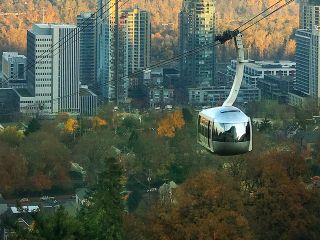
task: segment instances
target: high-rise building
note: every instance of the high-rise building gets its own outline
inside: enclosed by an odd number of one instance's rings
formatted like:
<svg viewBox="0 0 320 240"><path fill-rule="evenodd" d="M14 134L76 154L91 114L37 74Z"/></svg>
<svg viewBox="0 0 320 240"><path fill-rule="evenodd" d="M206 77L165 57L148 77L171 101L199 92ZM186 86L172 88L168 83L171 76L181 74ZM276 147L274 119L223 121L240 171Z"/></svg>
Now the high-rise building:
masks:
<svg viewBox="0 0 320 240"><path fill-rule="evenodd" d="M96 32L96 26L97 22L94 13L87 12L83 12L77 16L77 25L79 29L80 33L80 80L81 84L86 85L95 91L96 89L96 69L97 71L96 62L96 57L97 51L96 47L97 43Z"/></svg>
<svg viewBox="0 0 320 240"><path fill-rule="evenodd" d="M98 22L97 27L97 82L99 86L99 90L98 94L107 100L112 101L118 100L118 86L119 76L118 72L119 68L118 63L119 37L118 14L118 4L119 4L117 0L97 0L97 10L98 8L97 19Z"/></svg>
<svg viewBox="0 0 320 240"><path fill-rule="evenodd" d="M60 112L79 113L79 69L80 65L79 42L79 36L77 27L72 25L39 24L35 24L32 29L27 32L27 58L30 63L35 63L28 67L27 76L27 81L28 87L35 98L35 102L39 107L43 114L54 114Z"/></svg>
<svg viewBox="0 0 320 240"><path fill-rule="evenodd" d="M184 0L179 20L180 35L179 42L181 54L200 48L207 44L212 44L215 40L215 0ZM213 85L215 80L215 53L213 46L191 55L188 55L182 58L180 63L181 77L181 81L186 82L187 85L192 86L199 86L203 84L208 84Z"/></svg>
<svg viewBox="0 0 320 240"><path fill-rule="evenodd" d="M150 12L142 10L137 7L134 8L122 11L121 14L120 21L121 31L123 35L124 39L123 43L125 57L125 65L127 65L129 75L139 70L148 68L150 64L151 33L151 25Z"/></svg>
<svg viewBox="0 0 320 240"><path fill-rule="evenodd" d="M309 0L301 0L300 3L300 24L299 28L301 29L305 29L312 30L315 26L319 26L320 24L320 3L319 1Z"/></svg>
<svg viewBox="0 0 320 240"><path fill-rule="evenodd" d="M3 73L2 81L0 85L1 87L6 88L6 87L13 88L26 88L26 68L27 60L25 56L24 55L20 55L16 52L4 52L2 56L2 75Z"/></svg>
<svg viewBox="0 0 320 240"><path fill-rule="evenodd" d="M297 30L296 35L297 46L296 55L296 61L297 73L295 89L302 93L302 94L310 96L314 98L320 98L320 83L319 85L320 77L320 55L319 57L320 49L320 29L315 29L315 27L312 31L304 30L303 29Z"/></svg>
<svg viewBox="0 0 320 240"><path fill-rule="evenodd" d="M311 60L310 56L312 32L302 29L298 29L295 34L296 40L296 52L295 56L296 66L296 76L295 89L302 93L306 95L310 95L310 60Z"/></svg>

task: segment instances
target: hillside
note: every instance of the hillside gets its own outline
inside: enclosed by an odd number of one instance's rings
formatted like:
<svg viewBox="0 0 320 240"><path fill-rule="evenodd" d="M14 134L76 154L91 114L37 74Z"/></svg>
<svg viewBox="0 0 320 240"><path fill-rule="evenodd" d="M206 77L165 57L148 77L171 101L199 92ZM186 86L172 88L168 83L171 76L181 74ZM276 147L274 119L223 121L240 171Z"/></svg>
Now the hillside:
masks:
<svg viewBox="0 0 320 240"><path fill-rule="evenodd" d="M26 30L30 28L33 23L42 22L43 8L45 11L45 22L56 22L75 23L75 17L79 12L93 10L95 9L95 0L23 0L2 0L0 3L0 13L19 13L20 15L15 15L1 16L0 21L0 52L16 50L25 54L26 42ZM245 38L248 46L251 50L251 56L257 57L280 58L284 55L292 55L295 47L294 41L291 40L293 31L298 25L298 7L295 3L276 14L268 21L264 21L247 32ZM172 56L177 53L178 25L178 14L182 4L182 0L132 0L130 5L138 5L142 8L152 12L153 37L153 60L156 61ZM276 2L275 0L229 0L227 5L223 0L217 0L217 23L218 31L231 28L236 28L242 22L252 17L266 7ZM229 53L222 48L221 53L217 56L222 57Z"/></svg>

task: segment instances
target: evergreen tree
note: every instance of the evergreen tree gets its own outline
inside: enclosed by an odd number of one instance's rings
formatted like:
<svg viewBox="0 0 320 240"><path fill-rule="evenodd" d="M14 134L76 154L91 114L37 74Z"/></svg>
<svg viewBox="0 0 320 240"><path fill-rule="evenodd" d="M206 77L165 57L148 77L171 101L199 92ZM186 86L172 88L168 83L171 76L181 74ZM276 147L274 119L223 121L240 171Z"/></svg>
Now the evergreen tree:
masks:
<svg viewBox="0 0 320 240"><path fill-rule="evenodd" d="M40 131L41 125L38 119L34 118L29 122L27 129L25 131L25 135L29 135L28 134L38 131L39 129Z"/></svg>
<svg viewBox="0 0 320 240"><path fill-rule="evenodd" d="M97 183L88 197L88 204L80 211L79 218L83 225L84 235L84 239L109 240L118 240L122 239L122 219L123 207L120 193L121 189L120 179L122 174L120 166L115 158L110 158L106 160L105 169L99 174Z"/></svg>

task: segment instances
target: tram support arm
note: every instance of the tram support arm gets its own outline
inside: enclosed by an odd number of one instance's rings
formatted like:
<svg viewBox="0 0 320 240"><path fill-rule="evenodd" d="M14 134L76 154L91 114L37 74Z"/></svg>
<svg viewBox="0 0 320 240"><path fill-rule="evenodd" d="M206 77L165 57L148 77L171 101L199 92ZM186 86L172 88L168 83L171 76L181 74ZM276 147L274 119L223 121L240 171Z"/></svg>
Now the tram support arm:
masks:
<svg viewBox="0 0 320 240"><path fill-rule="evenodd" d="M223 106L232 106L234 103L238 95L241 85L244 73L244 66L246 61L244 55L244 49L243 44L242 35L243 34L239 33L234 38L235 43L237 52L237 61L236 72L234 80L233 85L230 92L228 97L223 104Z"/></svg>

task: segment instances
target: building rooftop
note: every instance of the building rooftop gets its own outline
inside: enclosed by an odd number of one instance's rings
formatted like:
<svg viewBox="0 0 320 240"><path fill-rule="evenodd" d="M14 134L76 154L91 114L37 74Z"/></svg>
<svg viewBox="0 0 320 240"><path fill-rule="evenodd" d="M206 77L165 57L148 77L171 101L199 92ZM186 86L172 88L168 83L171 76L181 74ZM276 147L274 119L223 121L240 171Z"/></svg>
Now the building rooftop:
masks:
<svg viewBox="0 0 320 240"><path fill-rule="evenodd" d="M259 69L274 69L291 68L295 68L296 64L295 62L290 61L286 60L274 61L261 61L249 60L249 62L244 64L248 67ZM236 62L236 60L233 60L231 61Z"/></svg>
<svg viewBox="0 0 320 240"><path fill-rule="evenodd" d="M14 90L22 97L34 97L32 95L28 90L28 89L21 88L20 90L19 88Z"/></svg>
<svg viewBox="0 0 320 240"><path fill-rule="evenodd" d="M96 94L91 91L91 90L86 87L81 86L83 87L80 88L79 95L82 96L97 96Z"/></svg>
<svg viewBox="0 0 320 240"><path fill-rule="evenodd" d="M274 69L281 68L295 68L296 63L291 61L287 61L283 60L279 61L257 61L249 60L249 63L246 63L247 66L252 66L250 67L257 68L270 69L270 68Z"/></svg>
<svg viewBox="0 0 320 240"><path fill-rule="evenodd" d="M36 35L51 35L53 29L62 29L71 28L73 29L78 27L74 25L64 24L34 24L31 30L28 30L31 32Z"/></svg>
<svg viewBox="0 0 320 240"><path fill-rule="evenodd" d="M23 55L19 55L19 53L17 52L3 52L3 55L2 56L6 59L12 58L15 57L25 58L27 57Z"/></svg>
<svg viewBox="0 0 320 240"><path fill-rule="evenodd" d="M19 208L15 207L10 207L10 208L12 212L12 213L17 214L17 213L26 212L30 213L34 212L39 211L39 206L23 206Z"/></svg>

